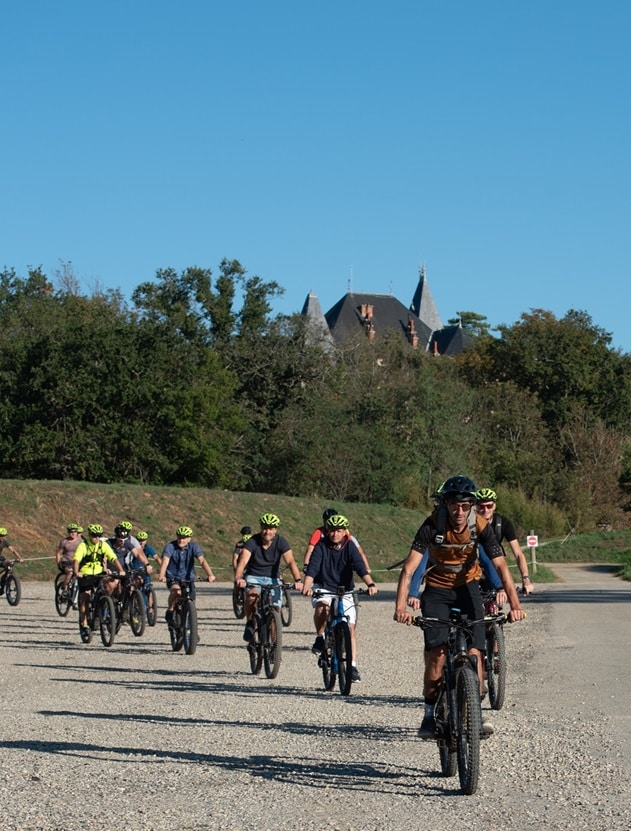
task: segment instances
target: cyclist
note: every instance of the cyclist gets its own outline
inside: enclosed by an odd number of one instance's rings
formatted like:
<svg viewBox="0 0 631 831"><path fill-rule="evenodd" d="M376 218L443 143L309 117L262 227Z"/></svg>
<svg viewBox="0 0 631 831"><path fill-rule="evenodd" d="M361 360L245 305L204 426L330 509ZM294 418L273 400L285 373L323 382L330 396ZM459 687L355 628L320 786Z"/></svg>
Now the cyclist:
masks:
<svg viewBox="0 0 631 831"><path fill-rule="evenodd" d="M115 552L125 571L130 571L142 568L146 568L147 574L151 574L152 568L148 561L147 556L138 539L131 534L133 527L131 523L127 521L122 521L114 528L114 536L106 541Z"/></svg>
<svg viewBox="0 0 631 831"><path fill-rule="evenodd" d="M245 544L252 536L252 531L250 526L243 526L240 531L241 536L235 545L232 555L233 578L236 573L236 569L239 557L243 550Z"/></svg>
<svg viewBox="0 0 631 831"><path fill-rule="evenodd" d="M465 476L460 475L448 478L441 488L440 504L423 523L417 532L399 577L394 620L411 625L412 615L406 608L411 578L419 564L425 549L429 549L429 567L425 576L426 587L420 600L423 616L448 619L451 607L457 607L472 620L481 620L484 615L479 583L482 573L477 554L478 540L495 566L505 589L511 608L509 615L511 621L521 620L524 616L509 569L495 535L484 519L478 517L473 508L477 499L475 483ZM447 627L437 626L424 631L425 645L425 665L423 691L425 703L424 717L419 732L419 738L435 739L434 707L441 682L447 639ZM482 653L485 647L485 629L482 621L473 628L470 650L477 658L481 695L483 691L483 668ZM492 735L493 728L483 713L482 736Z"/></svg>
<svg viewBox="0 0 631 831"><path fill-rule="evenodd" d="M181 587L182 581L191 581L190 597L195 600L194 566L196 560L207 575L208 582L213 583L216 578L211 568L205 559L203 552L198 543L192 540L193 530L189 526L181 525L176 532L176 539L168 543L162 552L159 576L159 582L165 582L170 591L165 618L168 624L172 623L173 609L181 594Z"/></svg>
<svg viewBox="0 0 631 831"><path fill-rule="evenodd" d="M103 527L97 523L88 525L88 539L80 543L75 550L73 557L73 566L74 574L78 578L80 626L84 632L89 628L88 614L90 593L105 573L109 573L112 565L122 577L124 570L113 550L103 538ZM118 579L106 583L106 590L111 595L118 586Z"/></svg>
<svg viewBox="0 0 631 831"><path fill-rule="evenodd" d="M324 636L330 604L339 586L344 586L346 591L341 600L342 611L347 616L351 633L352 653L352 666L351 677L354 682L359 682L361 678L357 667L356 622L356 612L353 594L354 584L353 575L354 571L361 577L368 588L369 596L377 594L377 588L356 545L348 534L349 521L344 515L335 514L327 517L324 528L324 537L314 548L307 566L303 590L303 595L312 596L314 588L325 593L312 600L316 638L311 650L319 656L324 645Z"/></svg>
<svg viewBox="0 0 631 831"><path fill-rule="evenodd" d="M140 546L142 549L148 562L153 559L160 566L160 556L153 547L153 546L148 543L148 532L142 530L137 532L136 537Z"/></svg>
<svg viewBox="0 0 631 831"><path fill-rule="evenodd" d="M9 553L17 559L20 563L24 562L22 557L10 542L6 539L8 532L6 528L0 526L0 568L2 567L6 559L5 552Z"/></svg>
<svg viewBox="0 0 631 831"><path fill-rule="evenodd" d="M315 545L326 537L325 530L328 518L335 515L341 515L337 509L331 507L324 510L322 516L322 525L316 529L312 534L305 552L303 570L305 573ZM351 535L349 530L347 529L344 536L352 540L357 548L370 575L371 571L367 558L359 542L355 536Z"/></svg>
<svg viewBox="0 0 631 831"><path fill-rule="evenodd" d="M519 545L517 535L513 523L505 516L496 513L497 496L495 491L490 488L480 488L476 494L478 500L476 508L477 512L486 519L493 529L497 538L498 543L502 546L503 539L507 541L515 558L522 580L522 587L524 594L528 595L533 592L532 582L529 577L527 560Z"/></svg>
<svg viewBox="0 0 631 831"><path fill-rule="evenodd" d="M235 575L235 584L240 588L247 588L245 607L246 622L243 638L247 643L254 639L254 626L252 620L260 592L260 586L276 586L272 598L273 605L280 608L282 604L280 584L280 562L282 557L293 575L295 588L302 587L302 578L289 543L278 531L281 521L275 513L263 513L260 518L260 532L251 536L245 543L238 560Z"/></svg>
<svg viewBox="0 0 631 831"><path fill-rule="evenodd" d="M76 523L72 522L66 526L66 536L60 541L55 554L57 565L60 572L64 573L64 589L67 589L69 583L73 572L73 558L75 550L82 541L79 531L80 526ZM73 601L73 608L77 610L77 604Z"/></svg>

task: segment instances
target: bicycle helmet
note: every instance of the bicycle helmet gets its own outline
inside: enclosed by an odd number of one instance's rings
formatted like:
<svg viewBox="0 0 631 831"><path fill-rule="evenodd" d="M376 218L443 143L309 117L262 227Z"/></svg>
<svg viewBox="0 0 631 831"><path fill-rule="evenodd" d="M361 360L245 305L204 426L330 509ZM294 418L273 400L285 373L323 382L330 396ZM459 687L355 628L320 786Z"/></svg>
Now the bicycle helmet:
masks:
<svg viewBox="0 0 631 831"><path fill-rule="evenodd" d="M131 522L127 521L122 521L119 523L119 527L125 530L129 533L132 531L133 526Z"/></svg>
<svg viewBox="0 0 631 831"><path fill-rule="evenodd" d="M252 534L243 534L242 537L241 541L244 543L246 543L252 536Z"/></svg>
<svg viewBox="0 0 631 831"><path fill-rule="evenodd" d="M322 516L322 521L325 526L327 521L331 516L340 515L337 509L331 507L324 510Z"/></svg>
<svg viewBox="0 0 631 831"><path fill-rule="evenodd" d="M264 513L260 518L260 523L261 527L276 528L280 526L280 520L278 516L272 513Z"/></svg>
<svg viewBox="0 0 631 831"><path fill-rule="evenodd" d="M243 526L240 530L240 534L244 537L251 537L252 533L252 530L250 526Z"/></svg>
<svg viewBox="0 0 631 831"><path fill-rule="evenodd" d="M88 533L92 536L99 536L103 535L103 527L99 524L95 523L88 526Z"/></svg>
<svg viewBox="0 0 631 831"><path fill-rule="evenodd" d="M139 541L143 541L148 539L148 533L145 531L139 531L136 536L136 537Z"/></svg>
<svg viewBox="0 0 631 831"><path fill-rule="evenodd" d="M444 502L463 501L475 501L477 488L473 481L464 475L458 475L449 478L445 481L441 489L441 498Z"/></svg>
<svg viewBox="0 0 631 831"><path fill-rule="evenodd" d="M0 536L6 536L8 532L6 528L2 527L0 527Z"/></svg>
<svg viewBox="0 0 631 831"><path fill-rule="evenodd" d="M327 530L338 529L346 530L349 526L349 520L344 516L339 514L335 514L328 517L325 526Z"/></svg>
<svg viewBox="0 0 631 831"><path fill-rule="evenodd" d="M69 523L66 528L67 532L73 532L71 531L78 532L79 530L79 525L75 523Z"/></svg>
<svg viewBox="0 0 631 831"><path fill-rule="evenodd" d="M479 501L490 501L497 502L497 497L496 492L490 488L481 488L476 492L476 496Z"/></svg>
<svg viewBox="0 0 631 831"><path fill-rule="evenodd" d="M176 536L181 538L188 537L192 537L193 533L192 527L187 526L183 525L178 527L176 532Z"/></svg>
<svg viewBox="0 0 631 831"><path fill-rule="evenodd" d="M115 535L118 539L124 539L129 536L129 532L127 528L121 523L115 527L114 531Z"/></svg>

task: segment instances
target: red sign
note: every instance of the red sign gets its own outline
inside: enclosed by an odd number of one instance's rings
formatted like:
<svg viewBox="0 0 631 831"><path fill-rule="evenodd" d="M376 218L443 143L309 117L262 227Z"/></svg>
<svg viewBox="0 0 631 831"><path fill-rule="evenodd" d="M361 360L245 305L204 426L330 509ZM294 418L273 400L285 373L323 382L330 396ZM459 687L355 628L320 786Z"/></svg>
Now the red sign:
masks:
<svg viewBox="0 0 631 831"><path fill-rule="evenodd" d="M538 536L534 535L529 535L527 538L526 543L527 541L527 546L532 548L538 546Z"/></svg>

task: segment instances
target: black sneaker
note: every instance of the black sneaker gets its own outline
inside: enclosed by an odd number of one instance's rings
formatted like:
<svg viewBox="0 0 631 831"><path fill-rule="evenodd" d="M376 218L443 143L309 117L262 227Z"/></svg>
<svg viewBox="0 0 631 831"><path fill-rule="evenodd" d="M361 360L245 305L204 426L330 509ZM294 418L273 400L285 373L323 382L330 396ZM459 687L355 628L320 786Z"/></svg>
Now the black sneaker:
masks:
<svg viewBox="0 0 631 831"><path fill-rule="evenodd" d="M169 626L171 626L173 622L173 614L172 610L167 609L165 613L165 620Z"/></svg>
<svg viewBox="0 0 631 831"><path fill-rule="evenodd" d="M361 681L361 677L357 668L357 667L353 666L351 669L351 680L356 683Z"/></svg>
<svg viewBox="0 0 631 831"><path fill-rule="evenodd" d="M325 643L324 636L318 635L315 640L313 644L311 649L312 653L319 656L324 648Z"/></svg>
<svg viewBox="0 0 631 831"><path fill-rule="evenodd" d="M250 622L248 622L245 627L243 635L243 640L249 643L254 642L255 633L254 625Z"/></svg>
<svg viewBox="0 0 631 831"><path fill-rule="evenodd" d="M436 738L436 722L434 716L424 716L421 724L418 730L418 737L425 740L432 740Z"/></svg>

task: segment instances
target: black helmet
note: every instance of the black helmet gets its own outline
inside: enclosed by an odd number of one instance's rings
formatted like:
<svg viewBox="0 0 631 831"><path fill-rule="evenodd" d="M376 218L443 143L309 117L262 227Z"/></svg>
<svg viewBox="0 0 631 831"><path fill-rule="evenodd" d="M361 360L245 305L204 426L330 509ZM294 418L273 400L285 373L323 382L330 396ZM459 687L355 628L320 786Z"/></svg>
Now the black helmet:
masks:
<svg viewBox="0 0 631 831"><path fill-rule="evenodd" d="M248 535L252 536L252 531L250 526L243 526L240 530L240 534L243 536Z"/></svg>
<svg viewBox="0 0 631 831"><path fill-rule="evenodd" d="M330 507L324 510L322 516L322 521L325 526L328 518L332 516L339 515L338 509Z"/></svg>
<svg viewBox="0 0 631 831"><path fill-rule="evenodd" d="M476 501L476 494L477 488L473 481L464 475L458 475L449 478L444 482L440 491L440 496L444 502L459 501Z"/></svg>

